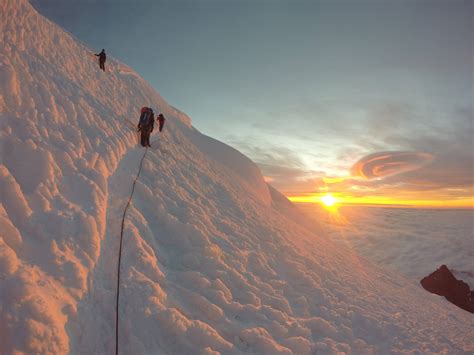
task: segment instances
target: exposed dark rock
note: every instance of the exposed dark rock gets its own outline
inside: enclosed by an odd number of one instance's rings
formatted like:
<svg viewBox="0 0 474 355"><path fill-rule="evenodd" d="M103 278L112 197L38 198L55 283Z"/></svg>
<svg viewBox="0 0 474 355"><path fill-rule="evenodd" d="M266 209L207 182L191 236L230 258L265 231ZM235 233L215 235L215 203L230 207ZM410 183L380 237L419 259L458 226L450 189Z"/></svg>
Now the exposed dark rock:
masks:
<svg viewBox="0 0 474 355"><path fill-rule="evenodd" d="M428 291L435 294L443 296L452 303L469 312L474 313L474 290L471 292L469 285L462 281L456 279L446 265L442 265L439 269L429 275L421 280L421 285Z"/></svg>

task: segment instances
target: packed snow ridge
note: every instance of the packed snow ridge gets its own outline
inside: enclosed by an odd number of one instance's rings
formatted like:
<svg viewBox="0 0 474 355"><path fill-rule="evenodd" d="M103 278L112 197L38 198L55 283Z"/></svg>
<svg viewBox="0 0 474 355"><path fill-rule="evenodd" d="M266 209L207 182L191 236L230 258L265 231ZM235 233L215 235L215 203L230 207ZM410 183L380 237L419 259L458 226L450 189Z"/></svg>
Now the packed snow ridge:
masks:
<svg viewBox="0 0 474 355"><path fill-rule="evenodd" d="M0 5L0 354L112 354L115 342L115 284L121 216L144 149L137 146L135 133L127 120L135 121L141 106L149 106L168 117L164 132L148 151L125 224L120 310L119 345L122 354L236 354L240 353L279 354L352 354L432 352L454 354L474 351L474 318L441 298L427 293L418 284L375 266L349 250L328 240L315 226L308 225L291 203L265 183L256 165L235 150L196 131L187 116L170 106L133 70L113 59L107 62L107 72L100 72L91 50L56 25L39 15L26 0L1 0Z"/></svg>

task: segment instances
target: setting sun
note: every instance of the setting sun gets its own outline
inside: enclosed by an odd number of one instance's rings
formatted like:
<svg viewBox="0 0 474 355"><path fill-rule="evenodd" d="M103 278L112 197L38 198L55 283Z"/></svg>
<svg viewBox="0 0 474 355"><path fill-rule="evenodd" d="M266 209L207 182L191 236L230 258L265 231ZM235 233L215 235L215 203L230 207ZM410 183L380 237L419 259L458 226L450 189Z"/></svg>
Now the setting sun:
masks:
<svg viewBox="0 0 474 355"><path fill-rule="evenodd" d="M321 197L321 200L324 205L329 207L334 205L337 201L332 195L328 193L328 194L325 195Z"/></svg>

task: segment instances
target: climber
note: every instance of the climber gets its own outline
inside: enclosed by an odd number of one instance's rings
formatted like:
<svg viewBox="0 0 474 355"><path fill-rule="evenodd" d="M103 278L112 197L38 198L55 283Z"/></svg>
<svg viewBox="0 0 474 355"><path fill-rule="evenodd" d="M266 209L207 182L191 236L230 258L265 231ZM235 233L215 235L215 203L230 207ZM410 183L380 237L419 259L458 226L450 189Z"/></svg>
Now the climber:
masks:
<svg viewBox="0 0 474 355"><path fill-rule="evenodd" d="M163 115L163 114L160 113L157 118L157 120L159 123L159 132L162 132L163 126L164 128L165 119Z"/></svg>
<svg viewBox="0 0 474 355"><path fill-rule="evenodd" d="M99 63L100 69L102 69L105 73L105 68L106 54L104 49L102 49L102 50L99 54L95 54L95 56L99 57Z"/></svg>
<svg viewBox="0 0 474 355"><path fill-rule="evenodd" d="M153 130L154 126L154 114L152 109L148 107L142 107L139 121L138 126L138 131L141 132L141 145L144 147L150 147L150 135Z"/></svg>

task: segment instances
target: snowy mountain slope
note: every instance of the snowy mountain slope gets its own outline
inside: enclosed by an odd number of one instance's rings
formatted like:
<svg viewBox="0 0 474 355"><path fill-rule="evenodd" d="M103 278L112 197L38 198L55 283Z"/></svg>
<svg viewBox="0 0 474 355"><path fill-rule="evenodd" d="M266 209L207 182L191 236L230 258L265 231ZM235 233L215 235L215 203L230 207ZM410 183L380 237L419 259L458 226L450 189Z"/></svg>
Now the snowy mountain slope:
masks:
<svg viewBox="0 0 474 355"><path fill-rule="evenodd" d="M269 190L258 167L250 161L251 160L239 152L223 143L202 134L196 130L185 130L186 136L202 153L218 162L222 164L229 170L236 174L242 181L248 193L251 195L259 197L268 206L271 202L271 198Z"/></svg>
<svg viewBox="0 0 474 355"><path fill-rule="evenodd" d="M122 354L213 353L408 353L416 351L454 354L473 351L474 320L469 315L400 276L374 266L358 256L303 227L293 207L276 191L268 188L255 165L238 152L195 131L186 115L171 107L138 75L121 63L109 58L106 74L99 71L90 50L36 12L26 0L3 0L0 4L0 324L0 353L105 354L114 353L115 289L118 245L121 217L144 150L136 145L136 136L125 119L135 120L140 107L147 104L168 117L165 133L148 149L125 225L122 267L119 342Z"/></svg>

